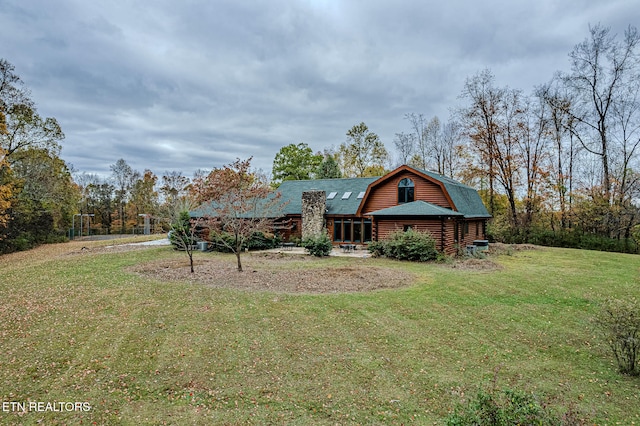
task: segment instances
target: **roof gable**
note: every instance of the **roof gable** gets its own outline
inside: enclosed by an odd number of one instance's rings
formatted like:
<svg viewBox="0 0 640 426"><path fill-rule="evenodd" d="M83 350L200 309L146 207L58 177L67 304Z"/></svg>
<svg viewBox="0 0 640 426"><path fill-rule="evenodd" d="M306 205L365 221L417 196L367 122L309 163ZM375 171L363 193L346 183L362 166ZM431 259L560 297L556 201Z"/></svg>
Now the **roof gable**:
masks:
<svg viewBox="0 0 640 426"><path fill-rule="evenodd" d="M479 195L475 189L454 180L430 171L411 167L406 165L402 165L386 175L378 179L367 188L367 192L364 198L367 199L370 194L379 186L399 174L407 171L417 175L439 186L452 209L463 214L467 218L491 218ZM362 211L363 203L356 213L360 215L367 213Z"/></svg>
<svg viewBox="0 0 640 426"><path fill-rule="evenodd" d="M488 212L477 191L473 188L445 176L436 173L421 169L415 170L441 182L452 201L457 211L461 212L468 218L490 218L491 216Z"/></svg>

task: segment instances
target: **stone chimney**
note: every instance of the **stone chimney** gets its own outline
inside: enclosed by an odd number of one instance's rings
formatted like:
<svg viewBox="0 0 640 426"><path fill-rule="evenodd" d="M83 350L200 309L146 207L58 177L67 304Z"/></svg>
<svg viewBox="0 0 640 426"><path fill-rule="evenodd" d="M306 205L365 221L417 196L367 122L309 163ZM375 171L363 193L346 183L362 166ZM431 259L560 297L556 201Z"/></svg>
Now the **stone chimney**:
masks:
<svg viewBox="0 0 640 426"><path fill-rule="evenodd" d="M322 233L324 226L324 217L326 206L326 200L325 191L321 190L311 190L303 192L302 197L302 239L317 237Z"/></svg>

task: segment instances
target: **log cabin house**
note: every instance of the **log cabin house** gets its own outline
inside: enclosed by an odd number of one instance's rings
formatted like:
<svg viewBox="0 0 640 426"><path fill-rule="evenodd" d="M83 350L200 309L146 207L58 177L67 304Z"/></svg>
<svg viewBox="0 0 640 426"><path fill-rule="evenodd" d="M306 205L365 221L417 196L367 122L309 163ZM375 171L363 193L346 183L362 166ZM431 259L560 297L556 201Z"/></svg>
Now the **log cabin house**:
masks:
<svg viewBox="0 0 640 426"><path fill-rule="evenodd" d="M436 241L436 248L448 254L455 254L459 248L486 238L486 222L491 217L476 190L444 176L428 171L404 165L381 177L333 179L294 181L284 181L278 189L283 201L287 202L280 218L276 222L276 230L287 241L305 235L304 223L314 210L322 213L315 220L320 228L325 227L335 245L347 243L361 245L384 238L394 231L411 229L430 232ZM310 208L303 198L314 192L321 205Z"/></svg>

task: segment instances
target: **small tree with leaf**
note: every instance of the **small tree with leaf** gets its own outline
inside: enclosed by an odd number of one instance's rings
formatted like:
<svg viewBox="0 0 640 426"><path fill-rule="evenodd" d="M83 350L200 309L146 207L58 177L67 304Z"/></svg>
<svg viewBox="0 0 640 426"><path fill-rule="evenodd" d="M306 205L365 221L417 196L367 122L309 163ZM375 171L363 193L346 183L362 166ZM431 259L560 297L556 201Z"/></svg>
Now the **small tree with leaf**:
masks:
<svg viewBox="0 0 640 426"><path fill-rule="evenodd" d="M197 220L192 220L188 211L181 211L178 217L170 223L169 239L172 245L174 245L176 249L185 251L190 261L190 272L194 274L194 267L193 254L196 249L196 245L199 240L197 233Z"/></svg>
<svg viewBox="0 0 640 426"><path fill-rule="evenodd" d="M183 196L172 198L170 203L167 203L163 210L165 221L169 227L169 239L174 248L185 252L189 259L191 273L194 273L194 263L193 258L194 252L197 248L197 242L202 241L201 233L203 218L192 218L189 212L195 209L196 203L194 197L189 194Z"/></svg>
<svg viewBox="0 0 640 426"><path fill-rule="evenodd" d="M213 243L223 245L236 255L238 272L242 272L241 254L246 242L257 232L267 232L272 229L274 220L281 215L283 204L278 193L275 193L264 179L250 169L251 158L247 160L238 159L231 164L213 170L207 176L194 179L193 190L201 206L198 212L204 220L204 224L209 230L209 240Z"/></svg>

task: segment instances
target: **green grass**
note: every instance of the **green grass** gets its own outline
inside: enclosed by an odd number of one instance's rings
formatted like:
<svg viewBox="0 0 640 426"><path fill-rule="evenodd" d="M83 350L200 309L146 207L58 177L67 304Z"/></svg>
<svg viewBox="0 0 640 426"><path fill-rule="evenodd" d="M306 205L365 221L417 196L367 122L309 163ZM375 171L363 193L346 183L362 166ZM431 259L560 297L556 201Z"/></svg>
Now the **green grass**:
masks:
<svg viewBox="0 0 640 426"><path fill-rule="evenodd" d="M560 412L571 404L598 424L640 424L640 380L619 375L607 347L595 333L591 320L605 297L640 296L640 256L561 249L543 249L494 258L503 268L492 272L460 270L434 264L416 264L370 259L365 262L413 271L418 279L412 287L366 293L331 295L298 295L211 288L188 282L160 282L128 272L127 267L152 260L180 258L187 262L185 255L163 247L124 253L44 256L58 246L49 246L24 255L0 256L0 392L3 401L88 401L93 408L88 412L56 413L29 412L21 415L0 411L0 424L269 424L440 424L449 412L490 382L498 369L498 386L516 388L542 395ZM328 268L363 259L318 259ZM195 253L199 262L212 254Z"/></svg>

